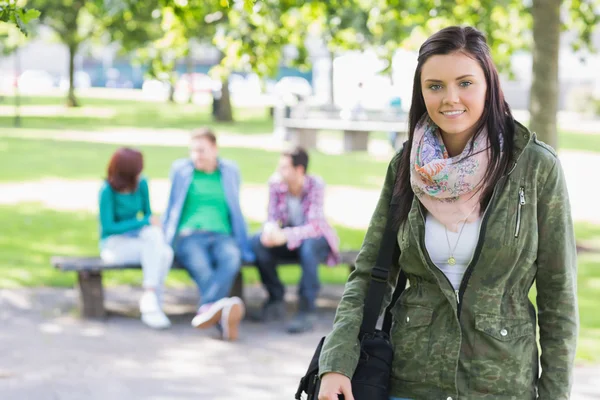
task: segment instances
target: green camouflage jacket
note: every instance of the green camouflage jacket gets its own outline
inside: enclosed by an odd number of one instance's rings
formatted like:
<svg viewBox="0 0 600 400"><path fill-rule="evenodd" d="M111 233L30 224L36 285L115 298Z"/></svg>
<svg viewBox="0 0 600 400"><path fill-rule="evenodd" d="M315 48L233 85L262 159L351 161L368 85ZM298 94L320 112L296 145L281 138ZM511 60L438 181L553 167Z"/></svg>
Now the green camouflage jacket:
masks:
<svg viewBox="0 0 600 400"><path fill-rule="evenodd" d="M460 291L455 292L447 278L431 261L424 247L424 209L415 197L407 221L397 233L401 253L397 264L392 267L383 306L388 305L401 266L410 282L393 309L394 321L391 332L394 354L390 395L419 400L492 399L496 400L525 399L561 400L569 398L578 329L578 312L576 292L576 247L566 184L561 166L555 152L532 136L526 128L517 123L515 142L515 163L507 178L500 181L483 215L479 240L473 258L464 276ZM386 222L388 209L399 160L399 152L390 162L382 191L356 262L356 269L350 275L335 317L333 330L327 337L320 359L320 373L339 372L351 378L359 357L358 335L363 313L362 307ZM537 313L528 296L534 281L537 289ZM539 358L536 340L538 324L541 353Z"/></svg>

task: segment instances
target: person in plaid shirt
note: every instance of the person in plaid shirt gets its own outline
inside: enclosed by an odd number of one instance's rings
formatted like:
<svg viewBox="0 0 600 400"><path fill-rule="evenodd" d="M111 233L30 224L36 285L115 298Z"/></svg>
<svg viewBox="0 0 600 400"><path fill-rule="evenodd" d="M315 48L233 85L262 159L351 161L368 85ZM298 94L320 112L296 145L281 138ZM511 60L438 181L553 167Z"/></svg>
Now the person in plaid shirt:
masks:
<svg viewBox="0 0 600 400"><path fill-rule="evenodd" d="M336 265L339 261L339 240L334 230L326 221L323 208L325 184L321 178L306 174L309 157L304 149L297 147L281 154L277 174L269 183L269 194L268 217L262 231L254 237L251 242L262 281L269 295L268 299L259 311L252 318L259 321L282 320L285 315L284 297L285 289L278 275L276 268L278 261L288 259L299 260L302 268L302 276L299 286L299 305L298 312L287 327L289 333L299 333L311 330L315 321L316 300L320 287L318 276L318 264L325 262L329 265Z"/></svg>

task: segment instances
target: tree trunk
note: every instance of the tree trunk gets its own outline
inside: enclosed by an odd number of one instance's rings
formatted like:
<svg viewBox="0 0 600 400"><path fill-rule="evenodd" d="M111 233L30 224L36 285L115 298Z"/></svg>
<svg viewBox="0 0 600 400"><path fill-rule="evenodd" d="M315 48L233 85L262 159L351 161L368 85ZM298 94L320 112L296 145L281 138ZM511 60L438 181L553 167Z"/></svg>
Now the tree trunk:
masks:
<svg viewBox="0 0 600 400"><path fill-rule="evenodd" d="M334 80L334 66L335 54L334 52L330 50L329 53L330 58L329 79L330 86L329 87L329 93L328 100L330 105L335 105L335 101Z"/></svg>
<svg viewBox="0 0 600 400"><path fill-rule="evenodd" d="M530 115L530 129L537 134L541 140L555 148L558 144L557 123L557 116L559 92L559 59L560 37L560 9L562 0L533 0L532 12L533 20L533 58L532 73L533 79L530 94L530 103L529 107Z"/></svg>
<svg viewBox="0 0 600 400"><path fill-rule="evenodd" d="M172 71L168 73L169 78L169 91L168 102L173 103L175 103L175 95L176 85L177 83L174 71ZM192 94L189 95L192 96Z"/></svg>
<svg viewBox="0 0 600 400"><path fill-rule="evenodd" d="M223 122L233 122L232 108L231 103L229 88L229 76L222 81L221 95L216 116L216 120Z"/></svg>
<svg viewBox="0 0 600 400"><path fill-rule="evenodd" d="M74 80L75 66L74 59L75 61L75 56L77 52L78 46L77 44L69 44L69 86L67 100L67 107L78 107L79 105L75 95L75 84Z"/></svg>
<svg viewBox="0 0 600 400"><path fill-rule="evenodd" d="M188 101L190 104L193 103L194 99L194 61L191 54L191 50L188 46L188 48L186 56L186 68L188 76L188 87L190 95Z"/></svg>

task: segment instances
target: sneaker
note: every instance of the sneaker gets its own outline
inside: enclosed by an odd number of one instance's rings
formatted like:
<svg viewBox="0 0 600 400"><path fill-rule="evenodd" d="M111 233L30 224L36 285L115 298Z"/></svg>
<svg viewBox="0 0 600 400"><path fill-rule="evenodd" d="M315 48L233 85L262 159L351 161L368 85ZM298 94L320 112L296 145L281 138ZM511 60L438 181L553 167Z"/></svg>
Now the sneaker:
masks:
<svg viewBox="0 0 600 400"><path fill-rule="evenodd" d="M297 313L295 317L290 322L287 327L287 332L292 334L303 333L308 332L313 330L317 318L315 312L310 312L302 311Z"/></svg>
<svg viewBox="0 0 600 400"><path fill-rule="evenodd" d="M245 307L243 301L238 297L231 297L223 309L221 316L220 325L222 332L222 336L224 340L234 341L238 339L239 335L239 325L245 314Z"/></svg>
<svg viewBox="0 0 600 400"><path fill-rule="evenodd" d="M227 303L228 298L224 298L213 303L208 303L201 306L198 310L197 314L191 322L191 325L196 328L203 329L213 326L219 322L222 315L223 309Z"/></svg>
<svg viewBox="0 0 600 400"><path fill-rule="evenodd" d="M152 291L146 291L142 296L139 304L142 322L153 329L165 329L170 327L171 323L160 307L158 298L156 293Z"/></svg>
<svg viewBox="0 0 600 400"><path fill-rule="evenodd" d="M282 321L285 317L286 313L285 304L282 300L277 301L273 301L269 300L258 310L257 310L249 316L252 321L259 322Z"/></svg>

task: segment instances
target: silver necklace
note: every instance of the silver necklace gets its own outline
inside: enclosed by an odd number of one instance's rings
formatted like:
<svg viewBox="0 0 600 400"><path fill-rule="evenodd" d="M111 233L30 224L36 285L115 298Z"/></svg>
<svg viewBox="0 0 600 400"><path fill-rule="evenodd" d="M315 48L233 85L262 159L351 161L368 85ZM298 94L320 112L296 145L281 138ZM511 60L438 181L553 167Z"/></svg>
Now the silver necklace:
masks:
<svg viewBox="0 0 600 400"><path fill-rule="evenodd" d="M467 216L464 220L463 224L460 230L458 235L457 240L453 248L451 247L447 228L444 224L446 237L450 254L449 258L447 260L448 265L453 266L456 264L456 258L454 257L454 253L456 249L463 231L466 225L468 219L472 213L475 209L477 205L476 205Z"/></svg>

